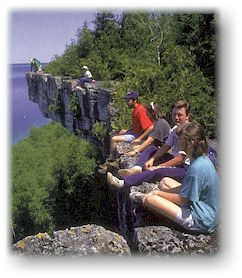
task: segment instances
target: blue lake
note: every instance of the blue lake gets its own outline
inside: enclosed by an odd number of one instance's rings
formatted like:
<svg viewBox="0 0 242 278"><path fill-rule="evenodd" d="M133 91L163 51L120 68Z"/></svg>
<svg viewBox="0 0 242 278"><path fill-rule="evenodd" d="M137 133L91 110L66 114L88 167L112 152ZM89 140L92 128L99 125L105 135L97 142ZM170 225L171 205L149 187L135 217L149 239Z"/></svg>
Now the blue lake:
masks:
<svg viewBox="0 0 242 278"><path fill-rule="evenodd" d="M40 111L37 104L29 100L28 93L28 88L25 73L30 71L30 64L11 64L9 69L10 83L10 90L11 96L10 105L10 109L11 133L11 143L14 144L18 143L20 140L28 136L30 128L33 126L37 127L48 124L51 120L44 117Z"/></svg>

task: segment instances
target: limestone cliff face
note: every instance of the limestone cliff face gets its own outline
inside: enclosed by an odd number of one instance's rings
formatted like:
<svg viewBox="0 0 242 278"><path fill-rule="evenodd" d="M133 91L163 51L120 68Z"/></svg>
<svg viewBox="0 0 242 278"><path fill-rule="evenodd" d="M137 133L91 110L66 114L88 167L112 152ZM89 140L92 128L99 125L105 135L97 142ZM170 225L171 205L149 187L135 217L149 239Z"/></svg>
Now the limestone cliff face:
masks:
<svg viewBox="0 0 242 278"><path fill-rule="evenodd" d="M100 87L100 82L92 83L86 83L83 89L79 90L75 89L77 81L67 77L53 76L49 74L39 74L30 72L32 73L26 73L26 77L28 85L29 97L30 100L38 104L40 110L44 116L53 120L59 122L71 132L82 138L83 138L99 147L102 151L104 157L108 148L109 141L104 137L108 135L111 129L111 121L115 112L112 105L112 91ZM100 126L104 136L100 137L94 132L94 128L97 124Z"/></svg>

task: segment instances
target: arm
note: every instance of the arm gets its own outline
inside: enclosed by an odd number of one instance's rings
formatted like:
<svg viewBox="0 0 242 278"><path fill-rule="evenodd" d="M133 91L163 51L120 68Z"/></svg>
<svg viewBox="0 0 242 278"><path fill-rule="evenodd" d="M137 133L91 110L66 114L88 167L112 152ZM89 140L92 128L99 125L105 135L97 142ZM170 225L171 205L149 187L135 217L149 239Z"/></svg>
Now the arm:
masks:
<svg viewBox="0 0 242 278"><path fill-rule="evenodd" d="M146 129L140 136L131 142L131 144L134 143L140 142L141 141L153 130L154 126L152 125Z"/></svg>
<svg viewBox="0 0 242 278"><path fill-rule="evenodd" d="M158 167L160 166L165 167L174 167L179 165L183 163L186 156L183 154L178 154L177 156L173 158L166 162L159 164Z"/></svg>
<svg viewBox="0 0 242 278"><path fill-rule="evenodd" d="M128 152L127 155L132 156L139 152L142 152L143 151L154 142L154 138L150 136L140 145L138 145L133 147L133 151Z"/></svg>
<svg viewBox="0 0 242 278"><path fill-rule="evenodd" d="M136 151L141 152L145 150L146 148L152 144L153 144L154 140L154 138L150 136L143 142L143 143L136 148Z"/></svg>
<svg viewBox="0 0 242 278"><path fill-rule="evenodd" d="M118 134L121 135L125 134L128 130L124 129L123 129L121 130L120 130Z"/></svg>
<svg viewBox="0 0 242 278"><path fill-rule="evenodd" d="M171 147L166 144L165 144L153 155L155 156L151 157L145 164L144 167L147 171L148 168L153 166L155 160L157 160L165 154L167 153L167 152L170 148Z"/></svg>

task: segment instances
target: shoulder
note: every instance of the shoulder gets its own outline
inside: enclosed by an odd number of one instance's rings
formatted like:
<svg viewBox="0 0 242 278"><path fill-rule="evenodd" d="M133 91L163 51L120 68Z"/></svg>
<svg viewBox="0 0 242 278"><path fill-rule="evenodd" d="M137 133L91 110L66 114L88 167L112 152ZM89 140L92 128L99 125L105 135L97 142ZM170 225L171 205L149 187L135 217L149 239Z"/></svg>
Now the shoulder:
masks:
<svg viewBox="0 0 242 278"><path fill-rule="evenodd" d="M189 169L190 171L195 172L200 176L200 175L202 176L206 175L205 176L209 173L211 174L214 173L215 175L216 171L213 164L212 163L209 158L205 155L206 156L201 156L192 161L190 166Z"/></svg>
<svg viewBox="0 0 242 278"><path fill-rule="evenodd" d="M171 129L169 123L163 118L159 118L156 123L158 125L164 127L169 127L167 128Z"/></svg>
<svg viewBox="0 0 242 278"><path fill-rule="evenodd" d="M169 135L169 137L175 137L176 136L176 132L177 126L176 124L173 128L171 128Z"/></svg>
<svg viewBox="0 0 242 278"><path fill-rule="evenodd" d="M140 103L138 104L137 105L134 109L133 113L135 114L133 115L143 114L147 115L147 111L145 107L141 104Z"/></svg>

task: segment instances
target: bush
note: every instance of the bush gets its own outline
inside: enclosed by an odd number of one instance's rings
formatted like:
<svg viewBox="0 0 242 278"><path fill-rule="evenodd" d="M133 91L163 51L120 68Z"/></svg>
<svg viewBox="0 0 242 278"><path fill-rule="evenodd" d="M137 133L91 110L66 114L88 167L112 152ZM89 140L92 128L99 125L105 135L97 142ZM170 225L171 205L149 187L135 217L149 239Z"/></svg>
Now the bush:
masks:
<svg viewBox="0 0 242 278"><path fill-rule="evenodd" d="M91 219L98 219L102 220L102 211L100 210L105 197L105 191L101 190L102 186L95 177L96 167L97 167L96 152L92 146L87 142L69 134L65 128L56 123L52 123L47 126L31 129L30 136L13 146L12 155L12 224L15 235L14 240L17 240L25 236L43 231L51 232L55 229L79 224Z"/></svg>

